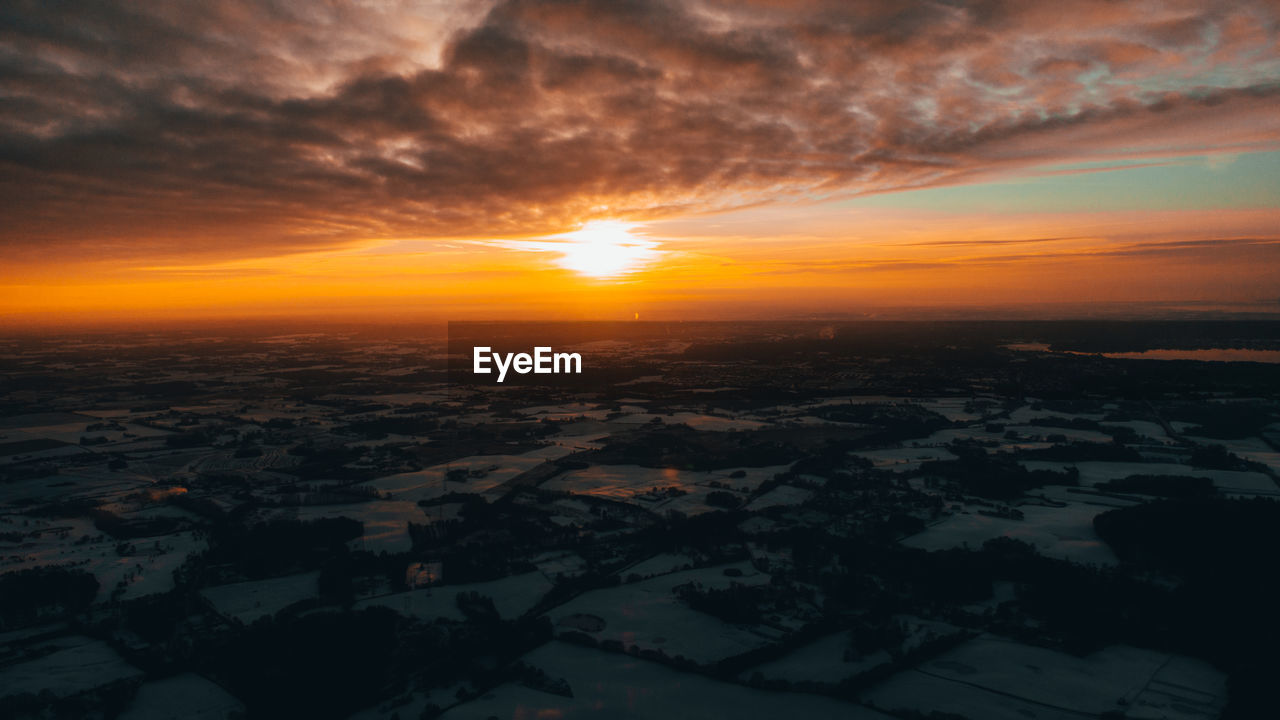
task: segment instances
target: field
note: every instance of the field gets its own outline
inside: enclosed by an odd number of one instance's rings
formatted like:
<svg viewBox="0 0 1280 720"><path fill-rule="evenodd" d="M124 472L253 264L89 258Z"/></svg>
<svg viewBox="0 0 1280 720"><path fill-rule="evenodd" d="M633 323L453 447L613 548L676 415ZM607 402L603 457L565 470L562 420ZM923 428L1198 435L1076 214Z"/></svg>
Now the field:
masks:
<svg viewBox="0 0 1280 720"><path fill-rule="evenodd" d="M319 572L310 572L264 580L243 582L211 587L201 591L204 598L223 616L235 619L244 624L250 624L259 618L272 616L292 604L317 596Z"/></svg>
<svg viewBox="0 0 1280 720"><path fill-rule="evenodd" d="M52 640L24 645L24 654L32 658L0 665L0 698L18 693L49 694L62 697L71 696L121 681L130 682L142 679L143 672L128 663L106 643L83 636L69 635Z"/></svg>
<svg viewBox="0 0 1280 720"><path fill-rule="evenodd" d="M866 702L887 710L911 711L927 715L934 712L995 719L1043 718L1055 720L1107 713L1126 713L1126 717L1196 720L1216 718L1225 703L1225 677L1204 662L1126 646L1114 646L1082 658L1024 644L986 634L877 685L862 695Z"/></svg>
<svg viewBox="0 0 1280 720"><path fill-rule="evenodd" d="M632 657L555 642L531 652L524 661L567 683L574 694L570 699L515 684L504 684L480 697L451 709L442 716L446 720L486 720L490 718L632 718L636 720L700 720L704 718L793 717L809 720L890 720L890 716L847 702L820 696L755 690L669 669L662 665Z"/></svg>
<svg viewBox="0 0 1280 720"><path fill-rule="evenodd" d="M456 598L460 593L474 592L491 599L502 618L511 619L518 617L531 608L551 589L552 583L540 572L532 572L488 582L434 586L381 596L360 601L355 605L356 609L371 607L386 607L403 615L427 621L446 619L460 621L466 618L457 606Z"/></svg>
<svg viewBox="0 0 1280 720"><path fill-rule="evenodd" d="M119 716L119 720L181 720L189 718L196 720L229 720L244 714L244 705L218 685L194 673L184 673L160 680L145 683L141 686L129 707Z"/></svg>
<svg viewBox="0 0 1280 720"><path fill-rule="evenodd" d="M578 624L570 624L575 616L593 616L603 622L601 629L588 633L600 641L617 641L624 647L658 650L671 657L682 656L698 663L709 663L767 644L769 637L692 610L675 596L672 589L687 583L697 583L705 588L723 588L731 583L754 584L768 583L769 577L753 569L749 563L736 563L728 565L669 573L638 582L586 593L552 610L548 615L558 629L583 630ZM731 568L742 576L730 577L724 573Z"/></svg>
<svg viewBox="0 0 1280 720"><path fill-rule="evenodd" d="M1054 501L1067 503L1063 508L1032 504L1022 504L1017 508L1025 517L1019 520L980 514L983 506L967 505L965 511L951 515L921 532L903 540L903 545L929 550L965 547L976 549L989 539L1004 536L1028 542L1043 555L1088 564L1110 566L1118 562L1114 553L1098 536L1093 527L1093 517L1114 508L1128 506L1134 503L1111 498L1096 498L1068 493L1065 488L1043 488L1043 495Z"/></svg>

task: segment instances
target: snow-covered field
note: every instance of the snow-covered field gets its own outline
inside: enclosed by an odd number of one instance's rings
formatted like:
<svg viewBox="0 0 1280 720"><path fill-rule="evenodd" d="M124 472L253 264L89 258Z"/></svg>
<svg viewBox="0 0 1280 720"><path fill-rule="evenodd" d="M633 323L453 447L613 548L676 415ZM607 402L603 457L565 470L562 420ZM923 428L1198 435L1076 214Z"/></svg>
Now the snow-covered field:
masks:
<svg viewBox="0 0 1280 720"><path fill-rule="evenodd" d="M129 706L118 716L118 720L226 720L242 716L245 710L244 705L218 685L194 673L185 673L164 679L145 683L139 689Z"/></svg>
<svg viewBox="0 0 1280 720"><path fill-rule="evenodd" d="M550 445L519 455L493 455L471 456L418 471L387 476L368 481L365 485L383 492L388 499L416 502L420 500L437 498L452 492L479 494L491 489L549 460L554 460L572 453L573 448L557 445ZM449 481L444 478L450 470L466 470L470 475L464 482Z"/></svg>
<svg viewBox="0 0 1280 720"><path fill-rule="evenodd" d="M39 647L27 647L33 658L0 667L0 698L20 693L40 694L47 691L60 698L88 691L119 681L129 681L142 678L143 672L126 661L104 642L82 636L65 636L39 643Z"/></svg>
<svg viewBox="0 0 1280 720"><path fill-rule="evenodd" d="M1005 433L1012 432L1021 437L1032 438L1045 438L1060 436L1070 442L1080 442L1104 444L1112 442L1112 437L1105 433L1095 430L1068 428L1034 425L1008 425L1005 429Z"/></svg>
<svg viewBox="0 0 1280 720"><path fill-rule="evenodd" d="M811 498L813 494L810 490L783 484L779 485L753 500L746 509L756 511L771 507L781 506L798 505L803 503Z"/></svg>
<svg viewBox="0 0 1280 720"><path fill-rule="evenodd" d="M591 513L592 504L584 500L573 498L559 498L548 505L555 513L548 519L557 524L563 526L579 526L588 524L598 518Z"/></svg>
<svg viewBox="0 0 1280 720"><path fill-rule="evenodd" d="M714 680L707 677L676 671L659 664L621 654L553 642L536 649L522 659L527 663L544 671L550 678L567 680L574 697L568 698L508 683L481 697L451 709L443 717L447 720L479 720L493 717L533 719L540 718L627 718L637 720L676 720L712 718L804 718L808 720L891 720L888 716L849 702L813 695L765 691Z"/></svg>
<svg viewBox="0 0 1280 720"><path fill-rule="evenodd" d="M1095 421L1102 421L1105 415L1101 414L1061 412L1042 408L1034 409L1028 404L1009 412L1008 423L1013 424L1029 424L1031 420L1036 418L1051 417L1069 420L1074 419L1083 419Z"/></svg>
<svg viewBox="0 0 1280 720"><path fill-rule="evenodd" d="M76 470L74 474L57 474L39 478L26 479L0 484L0 506L12 507L24 502L44 502L89 499L101 501L110 501L151 486L153 482L150 478L130 472L119 472L85 468Z"/></svg>
<svg viewBox="0 0 1280 720"><path fill-rule="evenodd" d="M637 412L629 412L609 422L621 425L640 425L653 422L655 418L668 425L683 424L697 430L708 431L750 430L764 427L767 423L745 418L685 412L678 412L670 414L653 414L645 412L643 408L634 408Z"/></svg>
<svg viewBox="0 0 1280 720"><path fill-rule="evenodd" d="M704 473L690 473L674 469L647 468L633 465L596 465L589 468L567 472L544 483L542 487L547 490L569 492L625 502L631 501L635 495L646 492L653 488L664 488L672 486L691 491L698 482L691 476L696 475L704 481L710 477Z"/></svg>
<svg viewBox="0 0 1280 720"><path fill-rule="evenodd" d="M1103 425L1109 427L1115 426L1120 427L1127 427L1133 430L1138 436L1147 438L1162 443L1171 441L1163 428L1157 423L1151 421L1137 420L1130 420L1128 421L1106 421Z"/></svg>
<svg viewBox="0 0 1280 720"><path fill-rule="evenodd" d="M851 646L849 630L826 636L793 651L782 657L744 671L739 678L746 679L758 673L767 680L783 680L793 683L835 684L889 663L893 660L887 651L879 650L850 661L844 660L845 652ZM951 635L960 631L952 625L908 616L899 616L894 619L904 623L908 634L902 649L908 652L931 640Z"/></svg>
<svg viewBox="0 0 1280 720"><path fill-rule="evenodd" d="M533 607L551 589L552 584L542 572L531 572L487 582L429 587L367 599L356 603L355 608L385 607L404 615L429 621L439 618L460 621L466 618L457 607L456 595L466 592L475 592L492 599L497 610L504 619L514 619Z"/></svg>
<svg viewBox="0 0 1280 720"><path fill-rule="evenodd" d="M923 447L919 448L905 447L856 452L854 455L867 459L878 469L897 471L908 471L918 469L923 462L931 460L952 460L957 458L949 449L938 447Z"/></svg>
<svg viewBox="0 0 1280 720"><path fill-rule="evenodd" d="M588 567L587 560L577 553L570 551L551 551L530 559L542 574L550 580L554 581L559 577L575 577L584 573Z"/></svg>
<svg viewBox="0 0 1280 720"><path fill-rule="evenodd" d="M678 571L692 565L694 560L685 554L660 553L628 568L622 573L625 578L633 574L646 578Z"/></svg>
<svg viewBox="0 0 1280 720"><path fill-rule="evenodd" d="M1023 464L1029 470L1045 469L1058 471L1071 467L1078 468L1080 485L1088 486L1137 474L1146 475L1172 475L1205 477L1210 478L1218 489L1225 494L1246 496L1263 495L1280 495L1280 489L1271 478L1260 472L1205 469L1174 463L1154 463L1091 461L1074 463L1054 461L1028 461Z"/></svg>
<svg viewBox="0 0 1280 720"><path fill-rule="evenodd" d="M1267 466L1274 472L1280 473L1280 454L1261 438L1253 437L1225 440L1190 437L1209 444L1220 444L1239 457L1261 463Z"/></svg>
<svg viewBox="0 0 1280 720"><path fill-rule="evenodd" d="M705 503L706 494L716 490L710 483L715 482L747 493L779 473L786 471L788 466L730 469L704 472L679 470L671 468L649 468L633 465L599 465L584 469L567 472L548 481L541 486L549 490L567 492L634 504L658 512L674 510L689 516L716 510ZM676 497L651 497L646 494L654 488L662 489L674 486L685 491L687 495ZM730 477L735 471L743 473L743 477L737 478Z"/></svg>
<svg viewBox="0 0 1280 720"><path fill-rule="evenodd" d="M131 439L126 434L135 438L158 437L169 435L167 431L117 420L104 420L100 418L72 413L53 412L5 418L0 433L6 435L5 442L42 438L60 441L76 445L84 438L105 438L110 443ZM107 425L101 429L87 430L92 425Z"/></svg>
<svg viewBox="0 0 1280 720"><path fill-rule="evenodd" d="M972 422L981 418L981 414L968 411L964 408L970 402L970 398L960 397L953 398L938 398L917 401L920 405L930 411L938 414L953 422Z"/></svg>
<svg viewBox="0 0 1280 720"><path fill-rule="evenodd" d="M1225 703L1225 676L1202 661L1126 646L1114 646L1082 658L985 634L913 669L899 673L864 693L863 699L883 709L933 713L955 713L966 717L1017 720L1036 718L1054 720L1080 717L1081 712L1095 717L1106 712L1129 713L1125 717L1196 719L1217 717Z"/></svg>
<svg viewBox="0 0 1280 720"><path fill-rule="evenodd" d="M574 451L602 449L611 435L607 432L562 432L547 439L558 445Z"/></svg>
<svg viewBox="0 0 1280 720"><path fill-rule="evenodd" d="M408 551L413 546L408 530L408 523L412 522L421 525L429 524L434 517L429 515L427 510L408 500L376 500L365 502L336 505L324 505L304 506L282 510L274 514L280 517L295 517L303 522L324 518L345 517L362 522L364 526L363 537L353 540L351 544L374 553L383 552L394 553Z"/></svg>
<svg viewBox="0 0 1280 720"><path fill-rule="evenodd" d="M978 514L979 506L969 506L966 512L953 515L902 541L904 545L929 550L936 550L963 547L979 549L986 540L1004 536L1031 543L1042 555L1088 564L1107 566L1116 565L1118 560L1112 551L1097 535L1093 527L1094 517L1115 507L1131 505L1125 501L1100 498L1105 504L1084 501L1060 488L1045 488L1043 493L1051 499L1068 502L1067 506L1061 508L1036 505L1022 505L1017 508L1025 515L1023 520L1007 519Z"/></svg>
<svg viewBox="0 0 1280 720"><path fill-rule="evenodd" d="M705 588L724 588L735 582L747 585L768 583L769 576L755 571L747 561L728 565L670 573L639 582L588 592L549 612L550 619L561 628L560 621L575 615L592 615L605 621L603 629L592 634L598 640L617 640L625 647L659 650L672 657L683 656L699 663L713 662L766 644L768 639L753 632L690 609L673 594L674 587L695 581ZM730 577L723 572L730 567L740 572L742 576Z"/></svg>
<svg viewBox="0 0 1280 720"><path fill-rule="evenodd" d="M128 600L170 590L174 585L173 572L193 554L201 551L208 545L204 539L189 531L127 541L127 554L121 555L117 550L120 543L100 531L87 518L32 518L17 516L0 516L0 532L18 532L28 534L18 542L0 541L0 573L44 566L60 566L89 572L97 578L100 586L95 600L99 603L108 602L119 588L117 599Z"/></svg>
<svg viewBox="0 0 1280 720"><path fill-rule="evenodd" d="M982 427L973 427L969 428L948 428L936 431L928 436L917 440L908 441L907 445L923 447L939 447L951 444L957 441L964 442L972 441L1001 443L1004 439L1004 433L989 431Z"/></svg>
<svg viewBox="0 0 1280 720"><path fill-rule="evenodd" d="M260 618L271 616L293 604L317 595L319 571L262 580L236 583L206 588L200 592L222 616L234 618L247 625Z"/></svg>
<svg viewBox="0 0 1280 720"><path fill-rule="evenodd" d="M536 419L563 420L571 420L577 418L584 418L598 420L604 420L611 412L609 408L605 408L593 403L566 403L558 405L539 406L523 408L516 411L521 414Z"/></svg>

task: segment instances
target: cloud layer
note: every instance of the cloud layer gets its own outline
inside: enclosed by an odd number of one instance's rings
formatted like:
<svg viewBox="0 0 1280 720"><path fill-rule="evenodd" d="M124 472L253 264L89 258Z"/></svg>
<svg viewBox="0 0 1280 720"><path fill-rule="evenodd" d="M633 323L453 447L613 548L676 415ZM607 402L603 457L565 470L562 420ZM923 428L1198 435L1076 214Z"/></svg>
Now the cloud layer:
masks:
<svg viewBox="0 0 1280 720"><path fill-rule="evenodd" d="M0 18L0 245L14 257L153 257L199 253L257 257L369 238L525 235L562 231L590 218L650 218L679 211L966 182L1051 163L1274 149L1280 146L1280 11L1270 2L903 2L599 0L481 4L401 1L318 4L266 0L211 3L40 2L7 2Z"/></svg>

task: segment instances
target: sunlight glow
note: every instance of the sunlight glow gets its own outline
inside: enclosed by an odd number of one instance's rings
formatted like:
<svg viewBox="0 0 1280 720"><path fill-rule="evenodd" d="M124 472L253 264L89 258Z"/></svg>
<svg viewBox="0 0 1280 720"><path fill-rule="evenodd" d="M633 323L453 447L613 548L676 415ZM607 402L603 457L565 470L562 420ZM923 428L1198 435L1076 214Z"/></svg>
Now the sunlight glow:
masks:
<svg viewBox="0 0 1280 720"><path fill-rule="evenodd" d="M549 248L561 253L556 263L564 268L590 277L603 278L614 277L637 271L657 258L659 254L656 242L631 234L634 225L618 221L591 221L576 231L553 237L557 242Z"/></svg>

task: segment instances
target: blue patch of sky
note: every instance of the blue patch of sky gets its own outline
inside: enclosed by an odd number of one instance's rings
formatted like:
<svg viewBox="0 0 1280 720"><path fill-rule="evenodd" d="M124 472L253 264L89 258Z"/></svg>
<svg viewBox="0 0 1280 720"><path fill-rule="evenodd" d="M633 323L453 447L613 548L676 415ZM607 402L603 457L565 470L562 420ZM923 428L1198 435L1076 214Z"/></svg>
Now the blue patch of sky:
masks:
<svg viewBox="0 0 1280 720"><path fill-rule="evenodd" d="M1056 212L1280 207L1280 152L1253 153L1131 161L1079 163L1047 167L1011 180L871 195L840 201L839 206L850 208L926 209L957 212Z"/></svg>

